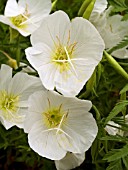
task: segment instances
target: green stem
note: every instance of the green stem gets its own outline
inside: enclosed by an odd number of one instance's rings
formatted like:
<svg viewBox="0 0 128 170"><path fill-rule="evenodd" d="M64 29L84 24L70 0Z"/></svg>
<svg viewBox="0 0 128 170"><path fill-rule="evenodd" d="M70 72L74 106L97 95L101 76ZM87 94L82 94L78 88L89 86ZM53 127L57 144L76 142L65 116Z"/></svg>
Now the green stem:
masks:
<svg viewBox="0 0 128 170"><path fill-rule="evenodd" d="M85 0L82 5L78 12L78 16L82 16L84 12L88 6L91 1L92 0Z"/></svg>
<svg viewBox="0 0 128 170"><path fill-rule="evenodd" d="M97 109L95 105L92 105L92 107L94 110L96 114L96 120L100 120L101 118L99 110Z"/></svg>
<svg viewBox="0 0 128 170"><path fill-rule="evenodd" d="M92 0L89 4L84 13L83 14L83 18L87 19L88 21L90 17L93 9L94 7L95 1L97 0Z"/></svg>
<svg viewBox="0 0 128 170"><path fill-rule="evenodd" d="M125 70L121 67L115 59L104 50L103 55L104 53L104 55L108 61L116 71L120 74L127 80L128 80L128 75Z"/></svg>
<svg viewBox="0 0 128 170"><path fill-rule="evenodd" d="M53 10L56 5L56 4L58 0L56 0L52 3L52 7L51 12Z"/></svg>
<svg viewBox="0 0 128 170"><path fill-rule="evenodd" d="M1 50L0 51L0 52L6 56L9 60L12 59L7 53Z"/></svg>

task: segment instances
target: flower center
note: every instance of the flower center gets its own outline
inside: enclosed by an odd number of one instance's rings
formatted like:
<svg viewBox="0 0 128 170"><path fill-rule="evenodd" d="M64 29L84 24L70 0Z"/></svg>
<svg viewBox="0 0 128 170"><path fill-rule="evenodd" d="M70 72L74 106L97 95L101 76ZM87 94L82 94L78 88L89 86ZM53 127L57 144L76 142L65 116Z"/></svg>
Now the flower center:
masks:
<svg viewBox="0 0 128 170"><path fill-rule="evenodd" d="M6 119L10 119L12 118L12 114L17 112L18 107L17 109L19 98L19 96L14 96L16 95L9 94L5 91L0 91L0 110L4 111L3 112L3 117Z"/></svg>
<svg viewBox="0 0 128 170"><path fill-rule="evenodd" d="M69 36L67 42L65 46L61 43L59 37L56 37L58 41L56 45L55 46L55 50L53 52L52 58L52 62L53 62L57 65L55 66L59 66L60 70L60 72L67 71L70 67L71 66L72 66L71 60L73 57L73 53L75 49L77 43L75 42L71 44L70 43L70 30L69 32Z"/></svg>
<svg viewBox="0 0 128 170"><path fill-rule="evenodd" d="M49 128L53 128L58 127L63 121L64 123L65 118L63 118L65 114L64 113L61 108L63 106L61 105L57 108L50 108L45 112L43 112L45 125Z"/></svg>
<svg viewBox="0 0 128 170"><path fill-rule="evenodd" d="M27 18L21 14L15 17L11 17L11 20L13 24L17 27L21 27L21 24L27 20Z"/></svg>
<svg viewBox="0 0 128 170"><path fill-rule="evenodd" d="M22 24L27 20L30 15L28 12L28 7L26 3L26 5L25 12L22 14L18 15L14 17L10 17L11 22L15 25L15 26L21 28L19 27L23 27L26 26Z"/></svg>

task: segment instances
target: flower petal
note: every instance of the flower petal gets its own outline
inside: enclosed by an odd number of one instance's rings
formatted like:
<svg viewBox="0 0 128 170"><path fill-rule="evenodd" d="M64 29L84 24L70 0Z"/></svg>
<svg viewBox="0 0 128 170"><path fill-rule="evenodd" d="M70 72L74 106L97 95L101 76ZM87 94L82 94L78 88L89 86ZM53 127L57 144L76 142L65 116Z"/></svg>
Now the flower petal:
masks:
<svg viewBox="0 0 128 170"><path fill-rule="evenodd" d="M25 10L26 9L18 5L17 1L15 0L8 0L5 8L5 12L4 12L6 17L11 17L16 16L23 13Z"/></svg>
<svg viewBox="0 0 128 170"><path fill-rule="evenodd" d="M44 113L42 112L46 110L44 109L48 107L48 100L44 98L47 98L47 94L46 96L47 92L45 91L46 92L42 91L38 91L40 92L36 92L31 95L30 96L28 102L29 104L28 113L26 117L25 124L25 129L24 127L25 132L29 133L30 130L35 122L42 119L42 114L40 113Z"/></svg>
<svg viewBox="0 0 128 170"><path fill-rule="evenodd" d="M22 101L27 100L30 95L31 94L36 91L38 91L42 89L44 90L44 88L39 78L32 76L29 75L25 73L19 73L15 74L15 75L10 83L8 91L9 91L9 93L15 94L20 96L20 101Z"/></svg>
<svg viewBox="0 0 128 170"><path fill-rule="evenodd" d="M1 65L0 76L0 90L7 89L9 85L12 78L12 68L4 64Z"/></svg>
<svg viewBox="0 0 128 170"><path fill-rule="evenodd" d="M31 0L32 1L28 0L19 0L18 4L19 6L23 6L23 7L27 8L28 11L30 15L29 19L30 21L28 22L35 23L37 22L40 21L50 13L51 7L51 1L49 0L43 0L39 1Z"/></svg>
<svg viewBox="0 0 128 170"><path fill-rule="evenodd" d="M36 30L31 36L31 41L32 45L34 45L38 43L38 42L42 42L46 44L51 48L53 49L55 47L56 43L57 40L58 42L58 37L61 43L65 43L65 41L68 35L70 21L67 14L61 11L58 11L49 16L44 19L42 24L39 29Z"/></svg>
<svg viewBox="0 0 128 170"><path fill-rule="evenodd" d="M85 158L85 153L79 154L70 153L68 152L64 158L60 160L56 160L55 163L57 170L68 170L78 167L76 166L80 166L80 163L81 165Z"/></svg>
<svg viewBox="0 0 128 170"><path fill-rule="evenodd" d="M37 122L35 122L35 123L30 131L28 135L28 141L31 148L41 156L45 157L52 160L59 160L63 158L66 154L66 153L67 152L62 149L57 141L56 137L56 133L53 131L44 131L46 130L44 126L43 128L42 120L41 120Z"/></svg>

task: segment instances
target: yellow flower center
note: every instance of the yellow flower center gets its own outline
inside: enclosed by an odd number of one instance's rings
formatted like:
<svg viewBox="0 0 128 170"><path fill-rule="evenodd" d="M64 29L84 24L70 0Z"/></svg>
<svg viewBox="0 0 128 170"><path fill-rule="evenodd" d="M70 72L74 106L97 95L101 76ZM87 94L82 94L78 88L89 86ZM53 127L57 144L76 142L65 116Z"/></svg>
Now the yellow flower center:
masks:
<svg viewBox="0 0 128 170"><path fill-rule="evenodd" d="M65 118L67 117L67 112L66 115L62 109L62 105L58 106L60 107L52 108L51 107L45 112L43 112L44 119L45 125L49 128L54 128L59 126L62 125L63 122L65 122Z"/></svg>
<svg viewBox="0 0 128 170"><path fill-rule="evenodd" d="M3 116L4 118L9 120L12 119L13 114L17 112L18 108L17 108L19 100L19 96L14 95L10 94L9 94L5 91L0 91L0 109L3 113Z"/></svg>
<svg viewBox="0 0 128 170"><path fill-rule="evenodd" d="M15 17L11 17L11 20L13 24L17 27L22 27L22 25L20 25L28 19L21 14Z"/></svg>
<svg viewBox="0 0 128 170"><path fill-rule="evenodd" d="M30 15L28 12L27 5L26 3L26 5L25 12L22 14L18 15L14 17L10 17L11 22L17 27L22 28L20 27L25 27L25 25L23 23L27 20ZM22 26L22 24L23 24L23 25Z"/></svg>
<svg viewBox="0 0 128 170"><path fill-rule="evenodd" d="M56 37L58 41L58 42L59 43L55 44L55 48L53 52L52 58L52 62L54 62L58 68L59 65L60 72L66 71L70 68L71 64L71 60L73 57L73 53L75 49L77 42L75 42L71 44L70 41L70 30L69 32L69 36L67 42L65 46L60 42L59 37Z"/></svg>

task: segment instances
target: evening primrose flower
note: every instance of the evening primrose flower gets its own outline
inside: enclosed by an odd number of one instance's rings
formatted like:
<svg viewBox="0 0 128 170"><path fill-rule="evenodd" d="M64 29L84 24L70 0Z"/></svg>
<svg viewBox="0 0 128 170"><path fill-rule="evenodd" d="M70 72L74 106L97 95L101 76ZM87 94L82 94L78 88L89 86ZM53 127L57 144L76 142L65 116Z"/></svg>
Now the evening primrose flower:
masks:
<svg viewBox="0 0 128 170"><path fill-rule="evenodd" d="M90 22L85 19L78 17L74 19L70 22L69 18L65 12L58 11L53 14L47 17L44 21L42 25L32 34L31 39L32 47L30 47L25 50L27 58L30 63L38 72L43 84L47 89L52 90L55 88L61 93L66 96L74 96L78 94L92 74L95 68L101 59L104 47L104 43L101 37L98 32L95 28Z"/></svg>
<svg viewBox="0 0 128 170"><path fill-rule="evenodd" d="M100 34L101 34L102 38L103 38L105 43L105 47L106 49L110 49L118 44L124 39L127 34L128 36L128 22L126 21L122 21L122 18L123 16L116 14L118 15L109 16L107 17L107 21L105 26L103 30L102 30ZM128 58L128 52L127 48L128 46L127 46L123 48L115 51L113 52L112 53L113 56L118 58L122 58L123 59Z"/></svg>
<svg viewBox="0 0 128 170"><path fill-rule="evenodd" d="M28 102L27 102L29 95L30 95L37 90L45 89L44 88L39 80L41 79L31 76L30 76L25 73L16 73L12 79L12 70L9 66L5 65L3 65L1 66L0 75L0 120L7 130L8 129L15 125L21 128L23 127L23 123L25 116L27 112Z"/></svg>
<svg viewBox="0 0 128 170"><path fill-rule="evenodd" d="M48 15L51 9L51 1L49 0L41 0L37 1L33 0L19 0L17 4L17 1L15 0L8 0L5 8L4 15L0 15L0 21L6 24L19 31L23 36L27 36L34 32L40 25L42 21L42 19Z"/></svg>
<svg viewBox="0 0 128 170"><path fill-rule="evenodd" d="M55 163L55 167L56 165L57 170L69 170L77 167L81 165L85 159L85 153L80 154L76 154L70 153L68 152L64 158L60 160L56 160Z"/></svg>
<svg viewBox="0 0 128 170"><path fill-rule="evenodd" d="M65 157L67 152L78 153L82 153L89 149L97 134L98 128L95 120L92 115L89 111L92 105L90 101L82 100L78 99L74 97L65 97L53 91L40 91L36 92L29 97L29 104L28 113L26 117L24 129L27 134L28 132L28 142L31 148L41 156L48 158L52 160L59 160Z"/></svg>
<svg viewBox="0 0 128 170"><path fill-rule="evenodd" d="M97 29L102 37L105 43L105 49L110 49L117 45L118 44L124 39L127 34L128 36L128 22L126 21L122 21L123 16L122 16L118 14L111 16L110 17L111 10L112 12L113 7L110 6L109 8L99 15L97 13L93 13L93 17L89 19L94 25ZM115 51L113 52L112 53L113 56L119 58L123 59L128 58L128 49L127 51L128 46L127 46L123 48Z"/></svg>
<svg viewBox="0 0 128 170"><path fill-rule="evenodd" d="M94 16L96 20L96 17L98 20L98 18L104 11L107 7L108 2L106 1L108 0L96 0L96 2L95 2L93 10L89 19L89 20L93 20L93 18Z"/></svg>
<svg viewBox="0 0 128 170"><path fill-rule="evenodd" d="M104 11L106 10L108 2L106 1L108 0L96 0L96 2L95 2L93 10L89 19L90 22L94 24L92 25L95 25L96 29L98 26L98 31L104 27L106 19L104 15ZM100 19L100 23L99 21Z"/></svg>
<svg viewBox="0 0 128 170"><path fill-rule="evenodd" d="M106 125L105 129L109 135L114 135L114 136L119 133L119 129L117 129L121 126L120 125L112 121L110 121L108 122L109 125L107 125ZM111 126L108 126L111 125L113 125ZM113 128L112 126L114 126ZM117 127L117 128L116 129L116 127Z"/></svg>

